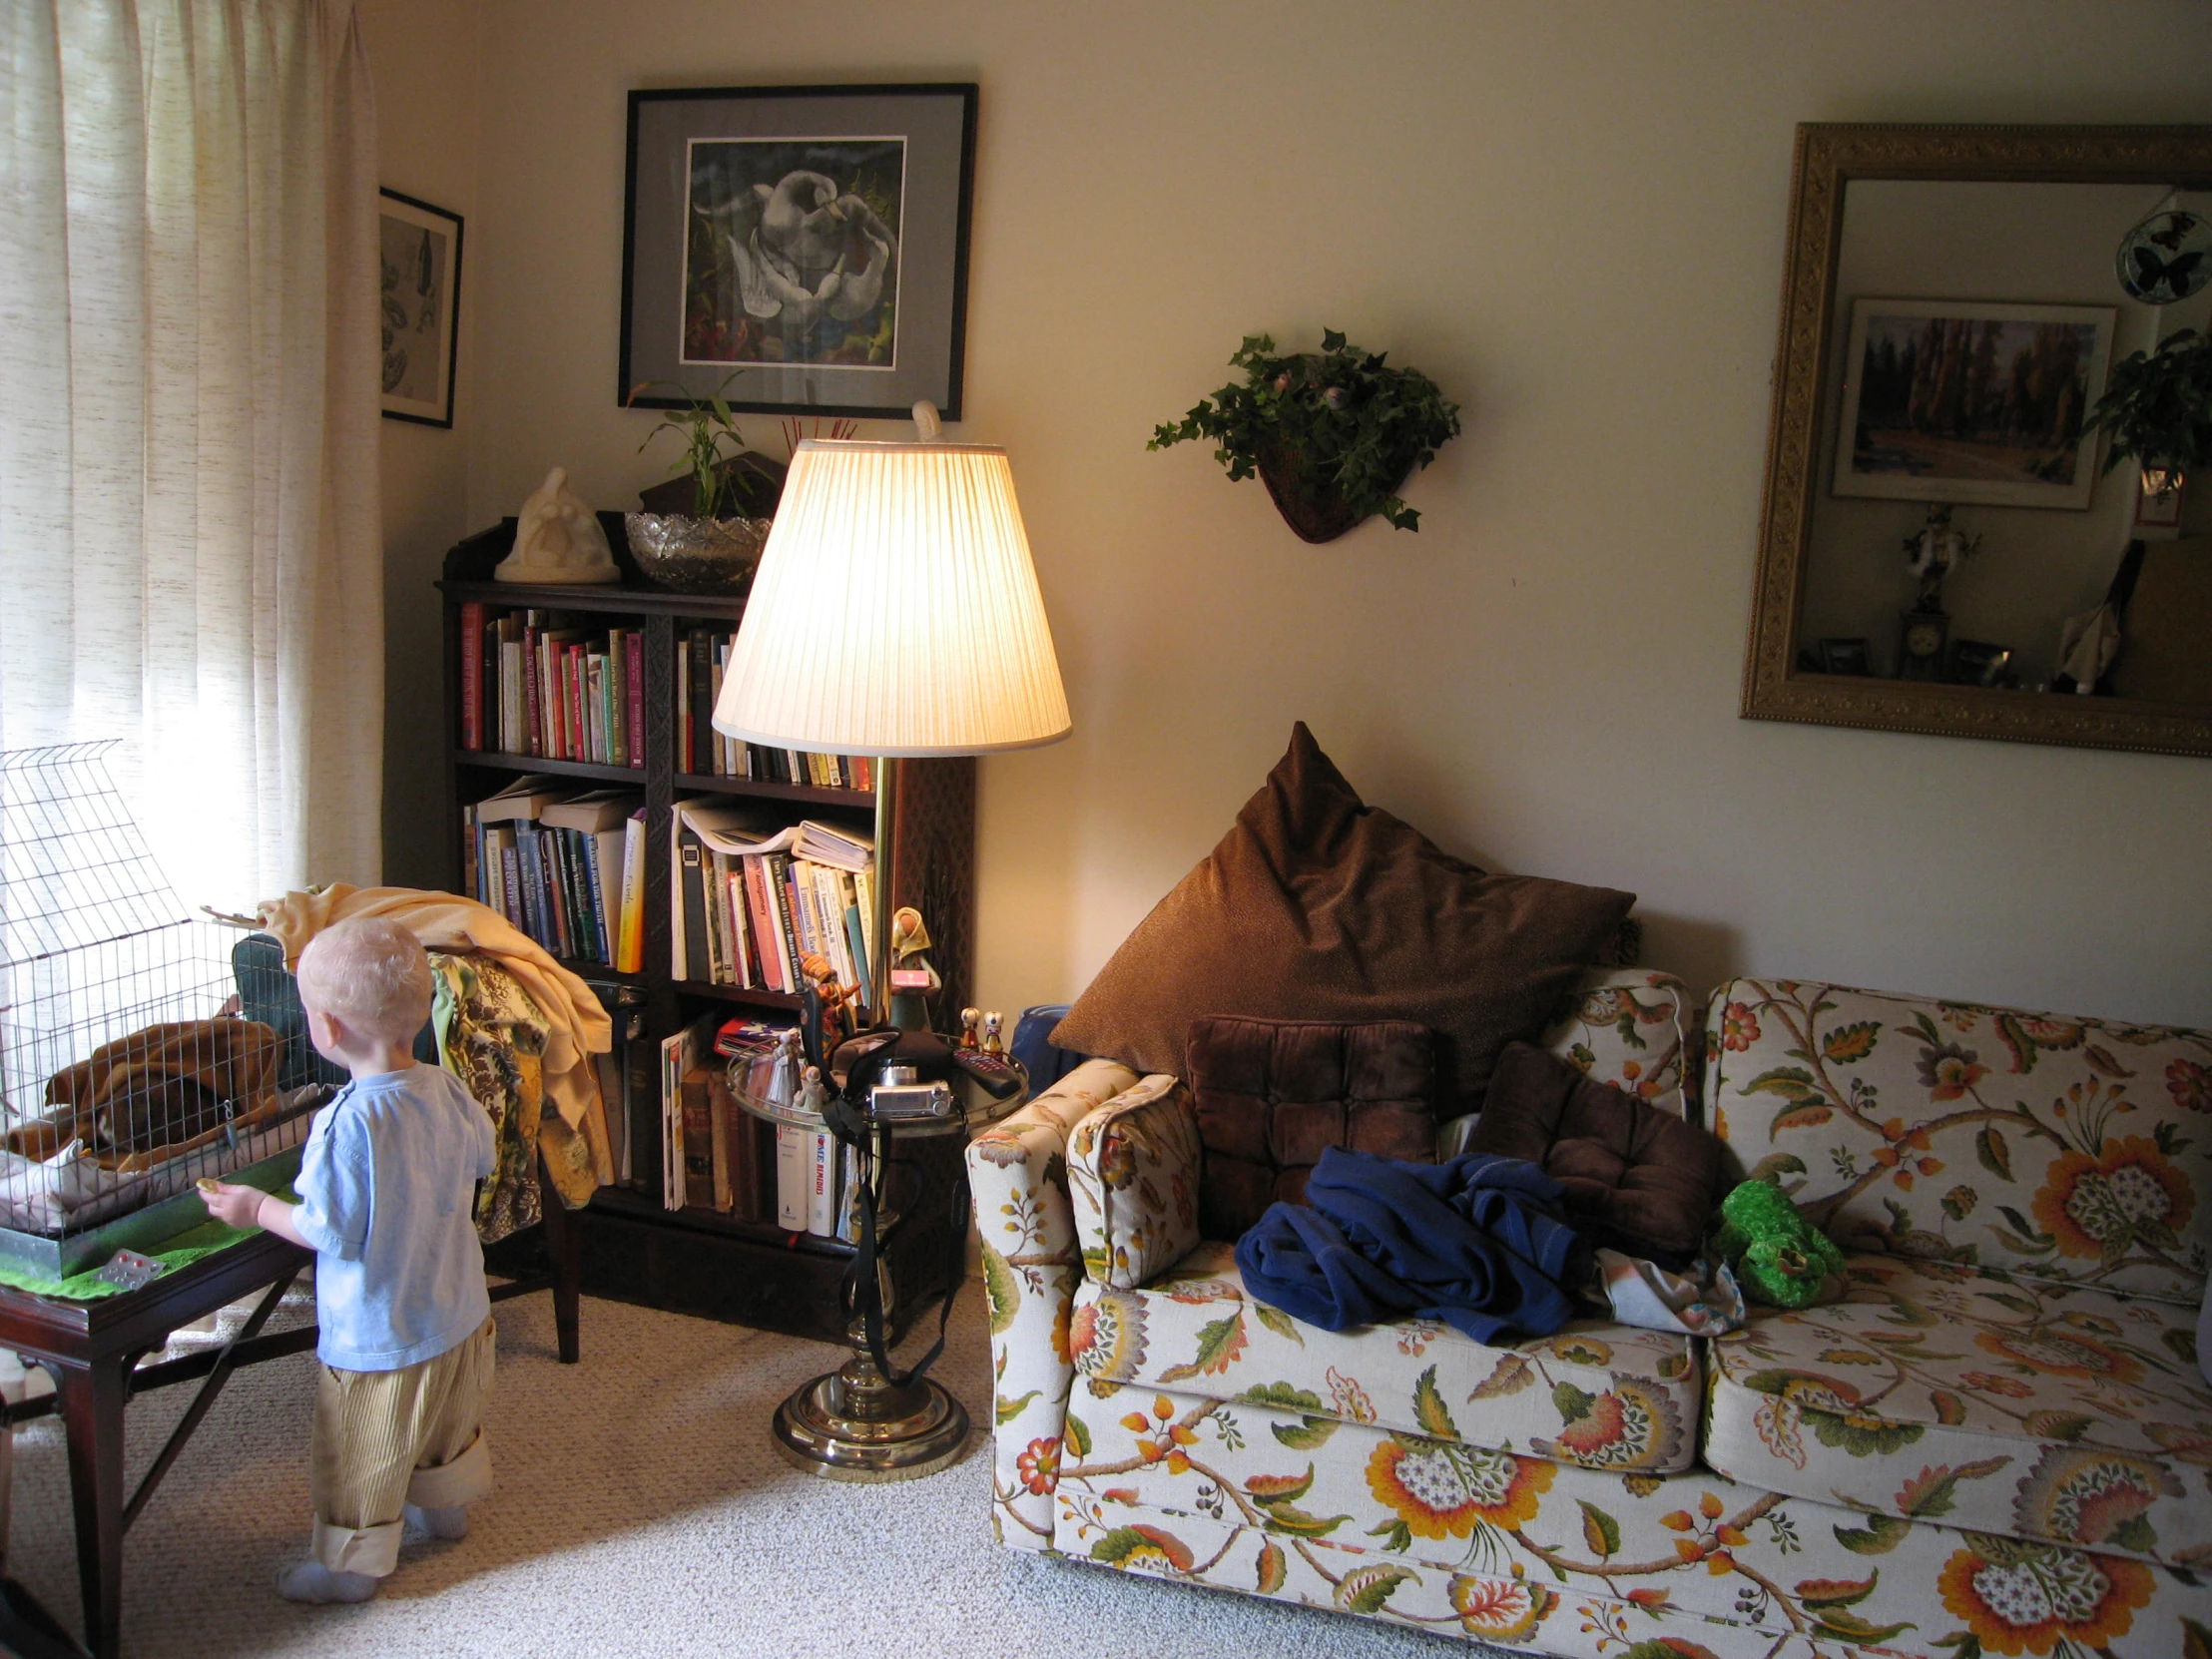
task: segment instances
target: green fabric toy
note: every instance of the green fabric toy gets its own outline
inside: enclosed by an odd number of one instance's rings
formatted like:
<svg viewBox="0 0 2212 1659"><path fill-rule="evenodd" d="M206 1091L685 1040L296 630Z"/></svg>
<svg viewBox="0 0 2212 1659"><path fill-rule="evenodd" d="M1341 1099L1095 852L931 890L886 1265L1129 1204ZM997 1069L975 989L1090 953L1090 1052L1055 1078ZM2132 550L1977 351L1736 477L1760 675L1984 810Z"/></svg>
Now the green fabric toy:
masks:
<svg viewBox="0 0 2212 1659"><path fill-rule="evenodd" d="M1747 1296L1788 1310L1809 1307L1822 1299L1827 1280L1842 1273L1845 1258L1835 1243L1804 1217L1781 1187L1763 1179L1750 1179L1736 1186L1722 1202L1723 1223L1715 1245L1736 1273Z"/></svg>

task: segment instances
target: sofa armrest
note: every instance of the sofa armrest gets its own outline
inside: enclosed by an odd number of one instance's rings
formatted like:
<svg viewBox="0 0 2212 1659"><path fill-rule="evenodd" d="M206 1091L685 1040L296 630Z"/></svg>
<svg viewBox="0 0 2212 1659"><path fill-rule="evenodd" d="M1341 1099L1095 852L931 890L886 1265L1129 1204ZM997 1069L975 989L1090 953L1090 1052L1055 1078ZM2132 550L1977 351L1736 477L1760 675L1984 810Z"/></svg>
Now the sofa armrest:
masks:
<svg viewBox="0 0 2212 1659"><path fill-rule="evenodd" d="M1052 1541L1052 1502L1072 1372L1067 1339L1073 1299L1081 1273L1068 1192L1067 1141L1073 1127L1139 1081L1133 1070L1110 1061L1093 1059L969 1143L965 1156L980 1245L994 1373L994 1531L1010 1546L1044 1551Z"/></svg>
<svg viewBox="0 0 2212 1659"><path fill-rule="evenodd" d="M1696 1062L1702 1055L1697 1039L1703 1011L1684 981L1668 973L1647 969L1594 967L1586 971L1538 1040L1536 1045L1567 1059L1596 1080L1621 1088L1671 1113L1697 1121L1691 1105L1697 1094Z"/></svg>
<svg viewBox="0 0 2212 1659"><path fill-rule="evenodd" d="M1087 1278L1123 1289L1142 1287L1177 1264L1199 1244L1198 1203L1201 1149L1196 1112L1187 1088L1174 1076L1154 1073L1098 1108L1076 1126L1069 1139L1069 1174L1074 1225Z"/></svg>

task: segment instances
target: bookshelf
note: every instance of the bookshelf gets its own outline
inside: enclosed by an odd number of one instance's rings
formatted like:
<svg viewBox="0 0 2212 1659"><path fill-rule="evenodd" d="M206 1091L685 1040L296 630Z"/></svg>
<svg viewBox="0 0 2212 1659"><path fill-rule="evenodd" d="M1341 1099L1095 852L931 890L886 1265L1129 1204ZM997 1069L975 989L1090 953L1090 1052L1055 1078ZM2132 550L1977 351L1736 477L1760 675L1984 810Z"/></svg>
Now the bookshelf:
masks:
<svg viewBox="0 0 2212 1659"><path fill-rule="evenodd" d="M514 519L468 538L447 552L443 572L443 799L447 888L463 893L463 811L526 774L576 780L581 788L619 786L641 795L645 809L644 960L641 971L626 974L599 962L568 960L563 964L623 1002L616 1012L618 1042L630 1040L625 1063L658 1094L660 1042L712 1010L794 1010L799 999L776 991L688 980L672 973L668 845L673 805L701 794L789 807L791 815L872 827L872 792L699 774L682 769L677 724L677 643L682 631L703 624L734 632L745 601L675 594L646 585L629 554L621 514L601 513L623 582L590 587L498 583L491 572L512 546ZM608 1186L579 1217L584 1289L595 1295L829 1341L844 1337L840 1287L853 1247L705 1209L668 1210L662 1200L659 1114L645 1110L629 1124L632 1175L627 1185ZM472 603L502 611L553 610L600 628L632 629L642 638L642 766L612 766L463 747L463 606ZM921 908L935 942L932 957L944 982L938 1017L965 1004L972 968L974 761L963 758L906 762L889 876L893 901ZM886 1251L900 1328L943 1287L945 1227L967 1200L957 1147L918 1142L907 1178L913 1219L894 1234Z"/></svg>

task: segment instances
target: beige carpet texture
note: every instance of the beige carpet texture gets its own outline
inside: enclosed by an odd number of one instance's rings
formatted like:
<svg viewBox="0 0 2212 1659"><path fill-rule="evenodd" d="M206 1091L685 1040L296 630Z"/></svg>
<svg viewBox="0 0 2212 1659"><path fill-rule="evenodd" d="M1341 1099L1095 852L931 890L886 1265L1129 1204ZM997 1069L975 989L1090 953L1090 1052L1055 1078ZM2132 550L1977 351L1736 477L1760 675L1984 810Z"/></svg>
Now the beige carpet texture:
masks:
<svg viewBox="0 0 2212 1659"><path fill-rule="evenodd" d="M922 1481L882 1486L832 1484L795 1471L770 1447L768 1419L793 1386L839 1362L838 1349L591 1299L584 1303L581 1365L562 1368L554 1357L550 1297L541 1294L500 1305L498 1378L489 1416L498 1485L462 1542L408 1536L397 1571L367 1605L298 1608L276 1597L273 1574L303 1554L308 1528L306 1449L312 1390L311 1355L287 1358L240 1372L127 1539L123 1653L135 1659L241 1656L691 1656L886 1659L1212 1659L1253 1654L1305 1659L1479 1653L1469 1645L1364 1621L1003 1550L991 1541L986 1514L989 1470L979 1429L963 1463ZM58 1421L47 1416L18 1432L8 1569L75 1632L79 1627L65 1450ZM990 1369L974 1286L955 1309L953 1339L935 1371L978 1418L988 1414ZM190 1384L144 1396L128 1412L132 1486L195 1391ZM304 1305L278 1315L285 1324L312 1316Z"/></svg>

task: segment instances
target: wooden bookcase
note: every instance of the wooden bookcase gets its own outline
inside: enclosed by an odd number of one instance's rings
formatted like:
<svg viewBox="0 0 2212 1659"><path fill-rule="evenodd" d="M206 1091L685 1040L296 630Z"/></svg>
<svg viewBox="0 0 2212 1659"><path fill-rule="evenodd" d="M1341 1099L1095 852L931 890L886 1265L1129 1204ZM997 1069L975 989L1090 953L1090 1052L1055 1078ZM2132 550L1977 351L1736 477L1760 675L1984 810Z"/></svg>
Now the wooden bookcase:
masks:
<svg viewBox="0 0 2212 1659"><path fill-rule="evenodd" d="M687 774L677 766L676 643L680 629L699 622L735 629L745 601L680 595L646 585L628 551L621 514L601 513L624 580L617 586L538 586L495 582L492 570L512 547L513 518L452 547L444 561L443 803L448 889L462 892L462 810L527 773L635 789L647 809L644 970L626 975L599 963L566 963L593 984L618 987L630 1005L616 1032L646 1046L647 1070L658 1090L660 1041L717 1007L794 1010L799 999L780 993L684 980L671 973L669 833L673 802L709 794L790 804L792 820L813 815L870 827L874 798L868 793ZM634 1114L631 1183L604 1188L580 1216L584 1290L605 1297L829 1341L841 1341L846 1327L839 1294L853 1247L696 1208L670 1212L662 1203L658 1112ZM466 749L461 745L462 606L472 601L503 610L544 609L644 633L645 766L620 768ZM934 1014L941 1022L965 1003L972 970L974 761L933 759L906 762L891 889L894 902L915 904L927 920L944 989ZM910 1180L916 1208L886 1249L899 1329L942 1288L952 1206L966 1213L964 1173L954 1145L922 1142Z"/></svg>

